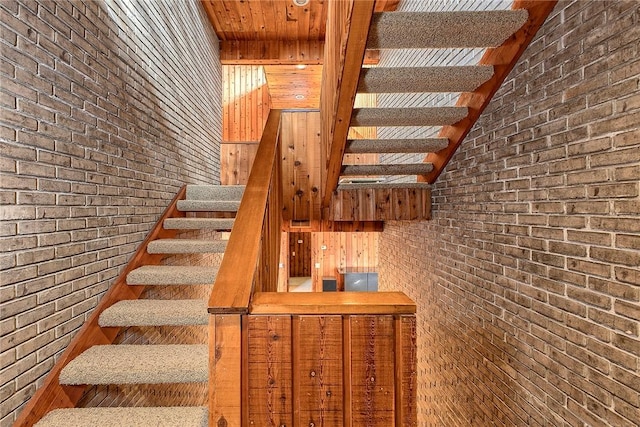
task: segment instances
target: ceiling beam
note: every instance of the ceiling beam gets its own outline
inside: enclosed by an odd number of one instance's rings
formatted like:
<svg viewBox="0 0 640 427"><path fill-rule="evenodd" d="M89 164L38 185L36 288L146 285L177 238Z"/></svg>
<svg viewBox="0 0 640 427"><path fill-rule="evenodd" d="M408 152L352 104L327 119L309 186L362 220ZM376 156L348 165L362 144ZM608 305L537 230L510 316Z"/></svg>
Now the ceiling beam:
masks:
<svg viewBox="0 0 640 427"><path fill-rule="evenodd" d="M324 58L324 41L283 41L238 40L234 41L220 41L220 60L223 65L321 65ZM365 52L364 65L377 65L380 57L379 50L368 50Z"/></svg>
<svg viewBox="0 0 640 427"><path fill-rule="evenodd" d="M220 59L222 64L227 65L294 65L298 64L313 65L317 65L322 64L323 60L324 41L286 40L235 40L233 41L220 41Z"/></svg>

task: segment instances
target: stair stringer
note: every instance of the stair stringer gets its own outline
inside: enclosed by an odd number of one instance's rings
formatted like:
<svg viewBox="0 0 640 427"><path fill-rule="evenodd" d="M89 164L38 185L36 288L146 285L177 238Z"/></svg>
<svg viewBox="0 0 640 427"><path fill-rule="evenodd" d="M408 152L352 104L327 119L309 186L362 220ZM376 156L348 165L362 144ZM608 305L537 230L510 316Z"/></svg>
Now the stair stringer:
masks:
<svg viewBox="0 0 640 427"><path fill-rule="evenodd" d="M147 253L147 246L151 241L161 238L173 238L179 230L168 230L163 228L164 219L185 217L186 213L177 210L177 202L185 198L186 186L183 186L165 210L145 239L139 246L136 252L110 288L101 299L89 318L77 333L50 371L43 384L35 393L27 403L15 422L14 427L25 427L34 425L46 414L55 409L75 407L82 397L89 386L82 385L70 386L64 386L59 383L60 372L69 362L86 350L95 345L101 345L112 344L123 328L117 327L101 328L98 323L100 315L104 310L119 301L139 298L146 286L133 286L127 285L126 278L129 272L143 265L159 265L165 255Z"/></svg>

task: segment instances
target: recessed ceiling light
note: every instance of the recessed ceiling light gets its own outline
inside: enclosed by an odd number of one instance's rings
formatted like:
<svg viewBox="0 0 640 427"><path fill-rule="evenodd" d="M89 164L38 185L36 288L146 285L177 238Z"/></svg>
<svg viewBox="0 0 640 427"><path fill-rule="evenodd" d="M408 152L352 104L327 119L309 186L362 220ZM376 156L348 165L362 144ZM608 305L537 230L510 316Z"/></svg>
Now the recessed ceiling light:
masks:
<svg viewBox="0 0 640 427"><path fill-rule="evenodd" d="M297 94L296 96L295 94L295 99L298 100L302 100L306 97L305 96L301 94Z"/></svg>
<svg viewBox="0 0 640 427"><path fill-rule="evenodd" d="M309 3L309 0L292 0L293 4L300 7L305 6Z"/></svg>
<svg viewBox="0 0 640 427"><path fill-rule="evenodd" d="M306 65L302 64L298 64L297 63L296 68L301 70L306 69Z"/></svg>

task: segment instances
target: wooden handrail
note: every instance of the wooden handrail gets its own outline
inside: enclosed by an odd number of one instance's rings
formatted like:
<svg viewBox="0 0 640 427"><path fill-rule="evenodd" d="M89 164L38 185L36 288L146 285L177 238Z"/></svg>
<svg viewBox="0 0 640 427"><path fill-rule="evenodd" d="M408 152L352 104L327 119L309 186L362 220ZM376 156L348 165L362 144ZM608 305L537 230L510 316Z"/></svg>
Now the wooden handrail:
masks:
<svg viewBox="0 0 640 427"><path fill-rule="evenodd" d="M158 265L161 261L164 255L151 255L146 250L148 243L158 238L170 238L176 236L177 230L165 230L162 225L165 219L175 217L185 217L184 213L177 210L177 201L185 198L186 186L183 186L168 206L118 277L114 283L101 299L91 315L67 347L47 376L44 383L31 398L23 409L15 422L14 427L25 427L34 425L47 413L53 409L74 407L84 394L87 386L64 386L59 383L59 376L62 369L77 356L92 346L109 344L113 343L121 328L117 327L101 328L98 323L99 316L107 308L119 301L139 298L146 286L131 286L126 284L126 277L129 272L142 265Z"/></svg>
<svg viewBox="0 0 640 427"><path fill-rule="evenodd" d="M442 172L495 94L516 64L518 60L555 6L557 2L556 0L541 1L537 0L515 0L511 9L527 9L529 16L527 22L513 35L500 46L488 49L480 60L478 65L491 65L495 68L492 78L472 92L462 93L456 105L468 107L468 115L458 123L443 127L438 137L450 139L448 147L436 153L429 153L424 161L434 165L432 172L425 176L419 176L417 180L433 184Z"/></svg>
<svg viewBox="0 0 640 427"><path fill-rule="evenodd" d="M321 159L326 162L326 171L323 167L323 186L322 205L325 210L330 206L332 194L337 187L357 88L358 81L363 62L371 18L374 10L375 0L331 0L328 4L328 10L321 92Z"/></svg>
<svg viewBox="0 0 640 427"><path fill-rule="evenodd" d="M416 314L416 303L402 292L328 292L291 293L263 292L254 294L251 304L250 314L255 315L260 314L277 315L302 314L325 315L384 314Z"/></svg>
<svg viewBox="0 0 640 427"><path fill-rule="evenodd" d="M260 263L264 269L270 269L272 281L274 264L260 261L263 256L262 244L265 237L265 227L270 233L277 232L280 236L281 212L276 207L282 201L278 170L280 166L278 144L281 111L272 109L269 114L257 152L240 205L209 301L209 312L213 314L247 313L257 278L264 273L257 270ZM260 283L260 290L269 290L268 284ZM273 209L268 209L268 201L275 202Z"/></svg>

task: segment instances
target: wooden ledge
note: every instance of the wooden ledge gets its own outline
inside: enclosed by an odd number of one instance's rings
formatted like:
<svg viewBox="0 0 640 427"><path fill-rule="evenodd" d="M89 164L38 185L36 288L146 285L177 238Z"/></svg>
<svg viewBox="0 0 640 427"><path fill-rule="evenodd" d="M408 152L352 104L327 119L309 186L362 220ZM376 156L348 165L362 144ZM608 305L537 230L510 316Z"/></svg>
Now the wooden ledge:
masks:
<svg viewBox="0 0 640 427"><path fill-rule="evenodd" d="M412 314L416 314L416 304L402 292L313 292L289 293L265 292L254 294L249 312L253 315L302 314L316 315L321 314Z"/></svg>

